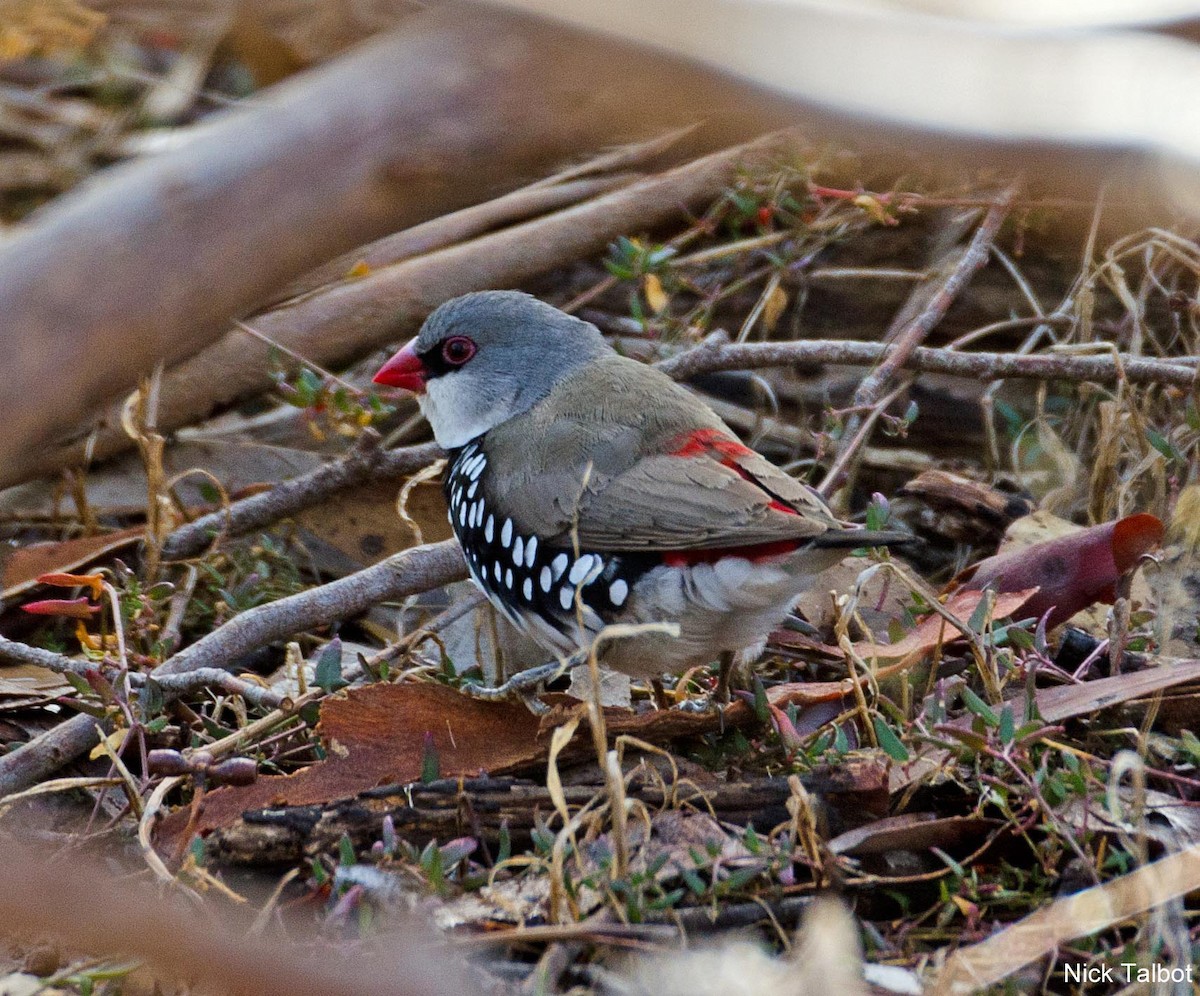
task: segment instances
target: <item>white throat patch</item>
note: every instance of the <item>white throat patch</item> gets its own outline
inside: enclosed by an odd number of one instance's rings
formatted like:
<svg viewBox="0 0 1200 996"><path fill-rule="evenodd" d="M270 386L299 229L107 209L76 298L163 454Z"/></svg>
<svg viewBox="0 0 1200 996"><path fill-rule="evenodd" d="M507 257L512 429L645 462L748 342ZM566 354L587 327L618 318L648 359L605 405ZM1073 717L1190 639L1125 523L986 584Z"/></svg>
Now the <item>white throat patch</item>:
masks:
<svg viewBox="0 0 1200 996"><path fill-rule="evenodd" d="M418 396L419 407L432 427L437 443L445 450L457 449L486 432L507 418L507 406L502 398L496 404L487 404L484 398L466 396L466 392L452 384L446 384L444 378L437 378L427 383L425 393ZM486 407L479 411L480 403L485 403Z"/></svg>

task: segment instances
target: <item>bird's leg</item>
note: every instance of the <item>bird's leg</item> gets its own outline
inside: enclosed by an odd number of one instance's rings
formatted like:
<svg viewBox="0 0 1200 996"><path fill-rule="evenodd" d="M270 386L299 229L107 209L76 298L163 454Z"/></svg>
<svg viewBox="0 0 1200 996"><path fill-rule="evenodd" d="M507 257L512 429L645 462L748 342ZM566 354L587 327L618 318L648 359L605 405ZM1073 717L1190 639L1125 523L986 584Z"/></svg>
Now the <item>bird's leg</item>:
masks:
<svg viewBox="0 0 1200 996"><path fill-rule="evenodd" d="M463 687L461 691L468 696L483 701L520 700L536 715L542 715L550 710L537 699L537 694L545 683L567 673L573 668L586 661L586 654L581 652L565 659L553 661L518 672L502 684L492 687L473 685Z"/></svg>
<svg viewBox="0 0 1200 996"><path fill-rule="evenodd" d="M706 698L688 700L680 704L679 708L684 711L698 713L716 711L722 715L722 724L724 708L731 702L731 678L737 659L736 651L722 651L719 657L718 683L712 694Z"/></svg>
<svg viewBox="0 0 1200 996"><path fill-rule="evenodd" d="M723 651L719 658L719 671L718 682L714 694L714 700L718 706L728 705L731 697L730 688L731 677L735 662L736 656L734 651Z"/></svg>

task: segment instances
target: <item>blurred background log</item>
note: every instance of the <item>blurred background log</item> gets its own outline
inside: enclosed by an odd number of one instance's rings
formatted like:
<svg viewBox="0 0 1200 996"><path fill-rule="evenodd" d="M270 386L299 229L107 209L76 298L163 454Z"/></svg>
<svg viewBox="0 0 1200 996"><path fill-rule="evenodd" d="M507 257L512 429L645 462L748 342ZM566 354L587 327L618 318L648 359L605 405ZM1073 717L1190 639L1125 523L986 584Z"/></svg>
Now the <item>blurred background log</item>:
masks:
<svg viewBox="0 0 1200 996"><path fill-rule="evenodd" d="M357 943L341 954L333 943L322 945L310 938L296 944L273 930L265 931L235 922L227 907L207 908L127 878L123 880L81 852L73 855L68 863L52 861L46 853L0 841L0 859L4 868L4 889L0 891L0 918L7 938L20 937L106 955L119 953L143 960L151 970L155 990L169 982L221 993L347 996L364 993L446 996L483 992L462 960L427 957L432 940L424 925L404 917L374 950Z"/></svg>

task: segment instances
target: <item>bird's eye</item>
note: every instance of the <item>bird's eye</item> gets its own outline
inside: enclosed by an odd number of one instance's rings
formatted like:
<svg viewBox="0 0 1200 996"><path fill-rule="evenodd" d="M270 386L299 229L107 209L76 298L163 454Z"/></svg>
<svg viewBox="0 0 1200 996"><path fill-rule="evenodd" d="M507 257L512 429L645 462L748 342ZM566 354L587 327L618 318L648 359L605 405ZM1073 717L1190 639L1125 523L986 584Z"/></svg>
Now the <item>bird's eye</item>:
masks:
<svg viewBox="0 0 1200 996"><path fill-rule="evenodd" d="M445 341L442 347L442 356L447 363L454 366L460 366L466 363L476 353L476 346L473 340L465 336L453 336Z"/></svg>

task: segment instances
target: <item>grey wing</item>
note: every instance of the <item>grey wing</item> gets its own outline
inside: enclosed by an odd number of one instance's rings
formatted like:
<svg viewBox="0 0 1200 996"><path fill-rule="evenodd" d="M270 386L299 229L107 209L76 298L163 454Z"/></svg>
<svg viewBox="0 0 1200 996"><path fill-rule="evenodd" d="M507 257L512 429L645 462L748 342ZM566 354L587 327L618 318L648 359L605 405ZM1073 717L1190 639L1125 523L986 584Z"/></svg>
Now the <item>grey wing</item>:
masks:
<svg viewBox="0 0 1200 996"><path fill-rule="evenodd" d="M815 537L842 527L814 495L761 458L756 458L772 470L771 481L777 489L767 490L754 478L709 457L654 456L642 459L627 471L584 495L578 526L580 547L591 550L676 550L737 547Z"/></svg>

